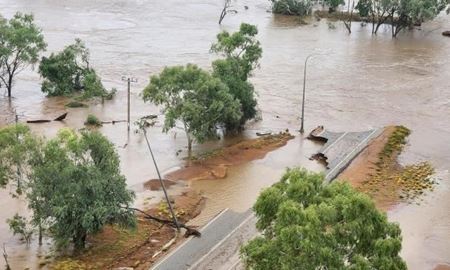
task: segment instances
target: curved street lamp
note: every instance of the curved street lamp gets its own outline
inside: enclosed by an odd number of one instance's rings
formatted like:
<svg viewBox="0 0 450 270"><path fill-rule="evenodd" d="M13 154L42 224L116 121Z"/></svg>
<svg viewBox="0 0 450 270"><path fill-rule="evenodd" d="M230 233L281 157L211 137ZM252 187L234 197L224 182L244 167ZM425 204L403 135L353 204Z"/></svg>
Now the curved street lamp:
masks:
<svg viewBox="0 0 450 270"><path fill-rule="evenodd" d="M303 92L302 103L301 122L300 133L304 134L304 115L305 97L306 79L307 64L309 59L313 56L319 55L316 53L312 53L307 56L305 60L304 72L303 85Z"/></svg>

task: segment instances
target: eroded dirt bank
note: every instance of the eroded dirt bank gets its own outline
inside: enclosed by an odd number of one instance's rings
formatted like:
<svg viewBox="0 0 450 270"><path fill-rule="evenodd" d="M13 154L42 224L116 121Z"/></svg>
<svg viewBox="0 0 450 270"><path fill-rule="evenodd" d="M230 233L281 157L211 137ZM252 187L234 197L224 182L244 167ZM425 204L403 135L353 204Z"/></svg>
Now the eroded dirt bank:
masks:
<svg viewBox="0 0 450 270"><path fill-rule="evenodd" d="M285 145L289 140L295 138L288 132L280 132L279 134L264 136L260 138L245 140L227 147L212 151L193 158L185 167L170 173L166 175L166 178L173 181L180 180L205 180L222 179L227 176L228 167L240 165L256 159L261 159L269 152Z"/></svg>

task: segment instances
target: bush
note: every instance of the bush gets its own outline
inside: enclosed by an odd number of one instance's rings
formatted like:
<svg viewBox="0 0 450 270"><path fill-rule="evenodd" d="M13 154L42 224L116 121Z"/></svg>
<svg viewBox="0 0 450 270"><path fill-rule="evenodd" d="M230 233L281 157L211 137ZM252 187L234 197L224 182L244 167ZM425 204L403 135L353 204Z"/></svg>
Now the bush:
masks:
<svg viewBox="0 0 450 270"><path fill-rule="evenodd" d="M312 4L310 0L271 0L272 2L272 12L277 14L292 15L304 16L310 14L312 8Z"/></svg>
<svg viewBox="0 0 450 270"><path fill-rule="evenodd" d="M102 125L101 121L94 115L90 114L87 117L86 122L85 120L85 125L97 126L101 126Z"/></svg>
<svg viewBox="0 0 450 270"><path fill-rule="evenodd" d="M108 92L104 87L99 76L96 74L95 70L89 67L89 51L81 40L77 39L75 43L64 48L64 50L56 54L52 53L49 57L43 57L39 66L39 72L43 79L41 90L49 96L65 96L70 95L76 92L82 92L81 98L104 97L111 99L114 95L114 91Z"/></svg>

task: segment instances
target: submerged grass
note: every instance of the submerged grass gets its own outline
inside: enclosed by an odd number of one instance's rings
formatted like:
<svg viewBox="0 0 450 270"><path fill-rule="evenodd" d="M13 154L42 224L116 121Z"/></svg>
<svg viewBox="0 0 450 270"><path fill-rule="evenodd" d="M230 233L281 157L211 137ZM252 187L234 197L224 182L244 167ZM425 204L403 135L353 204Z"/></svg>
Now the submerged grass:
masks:
<svg viewBox="0 0 450 270"><path fill-rule="evenodd" d="M378 155L378 160L375 164L375 174L370 176L368 180L364 183L363 189L372 196L389 196L400 200L411 201L421 195L427 190L432 190L436 183L433 179L434 170L432 166L429 162L423 162L403 167L398 164L397 159L407 142L407 138L411 132L409 129L403 126L396 126L383 148Z"/></svg>

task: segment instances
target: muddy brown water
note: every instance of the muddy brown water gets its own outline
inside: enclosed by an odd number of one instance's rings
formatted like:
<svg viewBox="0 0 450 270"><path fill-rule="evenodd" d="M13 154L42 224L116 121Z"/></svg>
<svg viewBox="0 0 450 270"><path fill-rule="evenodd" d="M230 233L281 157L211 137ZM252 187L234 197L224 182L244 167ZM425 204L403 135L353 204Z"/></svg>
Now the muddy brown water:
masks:
<svg viewBox="0 0 450 270"><path fill-rule="evenodd" d="M43 29L48 45L48 53L61 49L76 38L84 39L91 50L91 64L98 70L106 86L118 88L119 92L116 98L103 104L98 102L85 109L67 109L69 114L66 121L32 125L33 130L50 138L62 127L81 128L88 113L95 113L102 121L126 119L125 83L121 79L123 75L137 77L139 82L132 85L132 119L151 113L159 114L159 108L140 101L139 94L148 81L148 75L158 73L164 66L193 62L208 70L214 57L207 51L221 29L235 30L242 21L256 24L260 32L258 36L263 48L263 58L252 79L256 89L263 120L249 125L247 130L241 137L211 142L195 147L195 151L203 151L231 143L236 140L254 136L255 131L268 129L278 131L288 128L292 131L299 128L300 94L305 56L311 53L321 54L310 60L308 66L306 114L306 131L322 124L335 131L351 130L356 131L391 124L403 124L412 129L409 144L399 159L403 165L429 159L437 169L440 185L416 204L403 204L389 212L390 219L400 222L403 232L403 246L402 255L410 269L431 269L439 263L450 264L450 188L448 172L450 161L450 39L441 36L441 31L450 29L449 16L441 16L416 31L403 34L393 41L388 28L382 28L378 36L371 36L369 27L354 23L352 35L348 35L342 23L335 23L336 29L329 29L326 21L312 22L303 26L294 18L275 16L267 12L269 1L239 1L235 4L238 14L226 16L222 26L216 25L221 8L221 1L192 0L188 1L173 0L161 1L131 0L66 0L1 0L0 5L1 15L9 17L17 11L34 12L37 24ZM193 223L200 226L220 210L227 207L240 211L251 206L260 190L277 181L287 166L302 166L321 172L322 166L308 159L320 146L297 136L284 147L269 154L263 159L230 169L228 179L213 181L200 181L189 184L195 189L203 192L208 199L205 211ZM129 186L138 192L138 204L158 200L160 192L143 191L142 183L156 176L142 135L126 131L126 124L120 123L115 125L104 125L100 130L116 145ZM63 111L66 100L61 98L47 98L39 92L40 78L35 72L25 71L16 80L11 104L4 96L4 87L0 91L0 123L11 122L11 112L16 109L21 119L53 118ZM0 242L6 244L13 269L34 268L43 260L50 244L40 248L34 243L28 249L12 236L3 220L25 210L24 204L9 197L8 190L1 190ZM160 116L157 125L149 130L150 139L162 171L174 170L183 163L182 157L186 155L186 141L181 128L165 134L160 132L162 120ZM170 189L172 194L178 193L185 187L181 184Z"/></svg>

